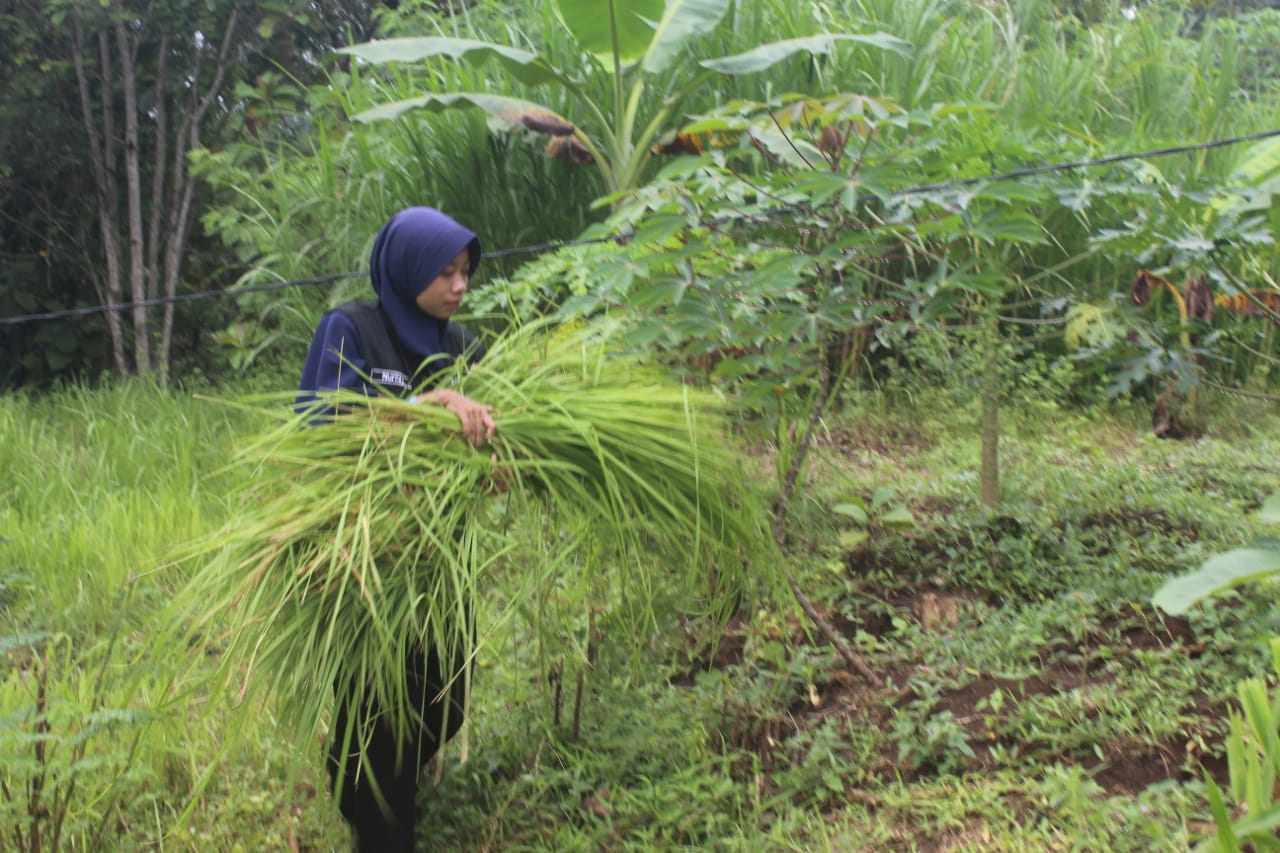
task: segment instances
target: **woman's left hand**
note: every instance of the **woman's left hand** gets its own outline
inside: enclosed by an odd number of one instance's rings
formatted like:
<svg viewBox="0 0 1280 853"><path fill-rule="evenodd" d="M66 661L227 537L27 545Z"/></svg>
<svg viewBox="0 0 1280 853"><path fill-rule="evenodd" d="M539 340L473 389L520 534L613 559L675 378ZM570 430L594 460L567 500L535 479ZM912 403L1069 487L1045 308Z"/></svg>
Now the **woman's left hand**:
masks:
<svg viewBox="0 0 1280 853"><path fill-rule="evenodd" d="M455 391L448 389L435 389L422 396L421 400L442 406L457 416L461 424L463 433L472 446L478 448L493 438L498 429L492 417L493 407L485 404L479 403Z"/></svg>

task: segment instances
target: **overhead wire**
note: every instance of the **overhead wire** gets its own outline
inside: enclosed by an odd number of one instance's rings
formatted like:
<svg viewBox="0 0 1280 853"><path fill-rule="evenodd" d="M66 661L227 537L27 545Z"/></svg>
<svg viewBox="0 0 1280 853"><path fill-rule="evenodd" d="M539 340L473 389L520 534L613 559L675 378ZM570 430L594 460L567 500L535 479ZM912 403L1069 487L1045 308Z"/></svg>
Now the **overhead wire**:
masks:
<svg viewBox="0 0 1280 853"><path fill-rule="evenodd" d="M1255 133L1202 142L1016 169L988 176L978 176L915 186L894 191L890 197L905 197L1068 171L1073 171L1141 159L1150 159L1259 141L1280 136L1280 128ZM0 317L0 327L163 305L230 297L315 284L322 284L367 275L367 270L362 270L208 291L5 317ZM630 229L612 234L550 242L486 252L482 257L489 259L550 252L566 248L607 243L625 243L637 234ZM764 221L782 221L775 216L800 212L815 212L808 204L783 205L766 211L764 216L742 212L718 216L696 223L700 227L712 228L745 219L760 219Z"/></svg>

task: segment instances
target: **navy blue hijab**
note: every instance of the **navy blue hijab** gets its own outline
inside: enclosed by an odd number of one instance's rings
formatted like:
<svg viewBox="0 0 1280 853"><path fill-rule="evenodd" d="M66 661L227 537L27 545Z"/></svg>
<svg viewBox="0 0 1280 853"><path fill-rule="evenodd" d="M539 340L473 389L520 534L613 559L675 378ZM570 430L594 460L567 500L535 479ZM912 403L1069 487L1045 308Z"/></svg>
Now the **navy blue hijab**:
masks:
<svg viewBox="0 0 1280 853"><path fill-rule="evenodd" d="M371 254L370 269L372 287L396 335L409 356L416 362L445 353L444 340L448 320L435 318L423 313L416 304L417 297L428 287L460 251L467 250L469 257L469 272L473 275L481 259L481 246L477 235L440 211L427 207L412 207L401 211L385 224L376 237Z"/></svg>

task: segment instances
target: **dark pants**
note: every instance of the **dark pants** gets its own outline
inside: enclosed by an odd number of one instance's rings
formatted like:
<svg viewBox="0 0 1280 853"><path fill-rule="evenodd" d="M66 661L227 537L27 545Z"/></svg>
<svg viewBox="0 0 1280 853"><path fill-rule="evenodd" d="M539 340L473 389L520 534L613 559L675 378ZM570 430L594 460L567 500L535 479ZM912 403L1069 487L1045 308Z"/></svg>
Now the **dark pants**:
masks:
<svg viewBox="0 0 1280 853"><path fill-rule="evenodd" d="M466 671L459 674L444 697L437 699L447 680L435 649L406 662L408 695L417 697L416 705L422 721L407 744L399 745L378 709L367 706L366 720L377 719L361 757L359 733L353 734L350 754L343 755L343 743L351 712L341 698L346 694L340 690L329 750L328 769L340 810L355 832L358 850L367 853L410 853L415 849L416 803L420 768L436 753L442 742L455 734L462 723L465 704ZM339 791L337 780L340 767L343 775ZM376 791L368 776L372 774ZM379 792L386 805L379 801Z"/></svg>

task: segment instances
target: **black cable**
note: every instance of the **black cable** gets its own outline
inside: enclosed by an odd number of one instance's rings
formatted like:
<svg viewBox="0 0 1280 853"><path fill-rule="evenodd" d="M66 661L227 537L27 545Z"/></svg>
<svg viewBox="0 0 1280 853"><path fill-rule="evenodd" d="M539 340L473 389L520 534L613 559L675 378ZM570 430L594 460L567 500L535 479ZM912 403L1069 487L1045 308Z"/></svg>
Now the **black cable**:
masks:
<svg viewBox="0 0 1280 853"><path fill-rule="evenodd" d="M1280 128L1242 136L1232 137L1208 142L1169 147L1140 152L1107 156L1081 161L1076 161L1019 169L988 177L977 177L919 186L895 192L894 195L910 195L996 181L1006 180L1112 164L1137 159L1145 159L1204 150L1267 139L1280 135Z"/></svg>
<svg viewBox="0 0 1280 853"><path fill-rule="evenodd" d="M1139 159L1147 159L1222 147L1280 136L1280 128L1251 134L1198 143L1020 169L994 175L968 178L913 187L893 192L892 196L906 196L1066 171L1072 171ZM216 291L208 291L135 301L0 318L0 326L86 315L173 303L194 301L324 283L366 275L368 271L355 271ZM484 254L483 258L496 258L527 254L537 254L564 248L612 242L622 243L634 236L633 230L616 234L498 250ZM761 218L769 222L778 214L812 210L808 205L799 204L770 209L765 215L744 213L719 216L697 224L709 227L749 218Z"/></svg>
<svg viewBox="0 0 1280 853"><path fill-rule="evenodd" d="M198 301L221 297L268 291L309 284L320 284L365 275L367 271L332 274L310 278L252 285L220 291L208 291L106 305L85 307L11 317L0 318L0 325L14 325L25 322L88 315L115 310L123 311L137 307L148 307L171 303Z"/></svg>

